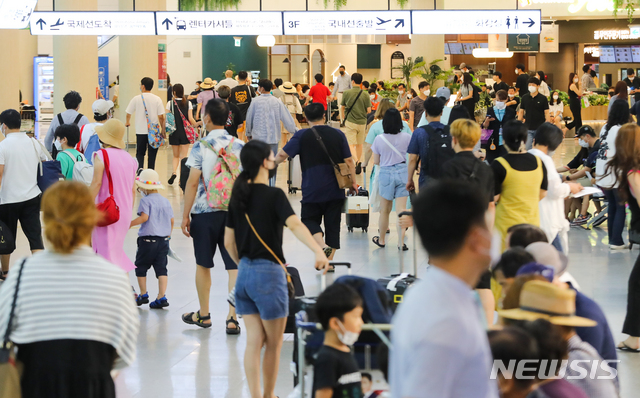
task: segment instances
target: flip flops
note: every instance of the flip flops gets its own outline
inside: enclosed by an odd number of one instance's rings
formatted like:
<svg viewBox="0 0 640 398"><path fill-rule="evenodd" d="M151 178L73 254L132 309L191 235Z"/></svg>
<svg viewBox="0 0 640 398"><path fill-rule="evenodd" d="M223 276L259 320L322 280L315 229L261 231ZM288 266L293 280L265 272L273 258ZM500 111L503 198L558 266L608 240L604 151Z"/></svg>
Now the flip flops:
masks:
<svg viewBox="0 0 640 398"><path fill-rule="evenodd" d="M635 349L629 346L624 342L621 342L622 346L617 346L617 349L621 351L623 351L635 353L640 353L640 349Z"/></svg>
<svg viewBox="0 0 640 398"><path fill-rule="evenodd" d="M386 246L384 245L379 243L380 238L379 236L375 236L372 238L372 242L376 245L381 248L383 248Z"/></svg>

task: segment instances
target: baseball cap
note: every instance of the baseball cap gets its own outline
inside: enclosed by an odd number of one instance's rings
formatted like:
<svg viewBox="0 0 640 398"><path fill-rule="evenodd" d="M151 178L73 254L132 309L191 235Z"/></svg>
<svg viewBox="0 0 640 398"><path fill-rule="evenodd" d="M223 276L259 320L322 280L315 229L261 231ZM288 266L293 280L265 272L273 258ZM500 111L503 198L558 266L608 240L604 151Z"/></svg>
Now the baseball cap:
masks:
<svg viewBox="0 0 640 398"><path fill-rule="evenodd" d="M540 275L547 279L549 282L553 282L554 274L554 270L552 267L541 264L534 262L523 265L517 272L515 276L528 275L533 274Z"/></svg>
<svg viewBox="0 0 640 398"><path fill-rule="evenodd" d="M436 93L436 97L440 98L444 98L447 102L450 99L451 93L450 89L446 87L441 87L437 89Z"/></svg>
<svg viewBox="0 0 640 398"><path fill-rule="evenodd" d="M103 99L99 99L94 102L93 101L92 107L93 113L96 115L104 115L108 113L110 109L114 107L114 103L112 101L108 101Z"/></svg>

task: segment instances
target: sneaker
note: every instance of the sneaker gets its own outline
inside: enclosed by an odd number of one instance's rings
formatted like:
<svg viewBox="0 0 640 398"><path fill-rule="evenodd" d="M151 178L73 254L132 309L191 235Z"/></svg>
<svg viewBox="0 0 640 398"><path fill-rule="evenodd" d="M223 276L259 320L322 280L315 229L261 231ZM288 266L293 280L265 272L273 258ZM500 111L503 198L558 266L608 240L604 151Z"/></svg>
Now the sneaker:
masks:
<svg viewBox="0 0 640 398"><path fill-rule="evenodd" d="M621 250L625 250L629 248L629 246L625 244L621 245L609 245L610 250L614 251Z"/></svg>
<svg viewBox="0 0 640 398"><path fill-rule="evenodd" d="M169 306L169 303L165 295L162 298L154 300L154 301L149 304L149 307L153 309L161 309Z"/></svg>
<svg viewBox="0 0 640 398"><path fill-rule="evenodd" d="M587 223L590 218L591 218L589 213L587 216L580 215L571 222L571 225L574 226L578 226Z"/></svg>
<svg viewBox="0 0 640 398"><path fill-rule="evenodd" d="M236 292L235 286L229 294L228 293L227 301L231 306L235 308L236 307L235 300L235 290Z"/></svg>
<svg viewBox="0 0 640 398"><path fill-rule="evenodd" d="M148 292L147 293L139 295L138 296L136 299L136 302L137 306L141 306L143 304L147 304L149 303L149 299Z"/></svg>

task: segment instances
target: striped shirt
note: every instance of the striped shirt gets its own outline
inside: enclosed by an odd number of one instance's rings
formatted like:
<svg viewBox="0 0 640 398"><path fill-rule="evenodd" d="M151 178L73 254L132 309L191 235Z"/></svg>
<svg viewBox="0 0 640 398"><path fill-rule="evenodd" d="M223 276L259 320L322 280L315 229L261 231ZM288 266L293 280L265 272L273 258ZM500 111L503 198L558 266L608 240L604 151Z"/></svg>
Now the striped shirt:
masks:
<svg viewBox="0 0 640 398"><path fill-rule="evenodd" d="M10 340L19 345L45 341L67 339L96 341L108 344L115 348L118 355L114 368L119 369L132 364L135 359L137 338L139 327L139 317L134 303L132 290L127 275L120 268L94 253L90 247L82 246L70 254L60 254L47 250L35 254L24 263L24 269L18 290L18 297ZM11 270L7 279L0 287L0 333L4 336L6 329L22 259Z"/></svg>
<svg viewBox="0 0 640 398"><path fill-rule="evenodd" d="M564 377L567 381L582 389L591 398L609 397L614 398L619 396L617 376L613 381L610 376L617 373L605 364L601 363L602 359L594 347L588 343L583 341L576 333L568 341L569 354L568 357L568 363ZM593 366L593 361L597 361L597 367ZM589 377L582 377L586 374ZM561 370L560 375L564 374Z"/></svg>

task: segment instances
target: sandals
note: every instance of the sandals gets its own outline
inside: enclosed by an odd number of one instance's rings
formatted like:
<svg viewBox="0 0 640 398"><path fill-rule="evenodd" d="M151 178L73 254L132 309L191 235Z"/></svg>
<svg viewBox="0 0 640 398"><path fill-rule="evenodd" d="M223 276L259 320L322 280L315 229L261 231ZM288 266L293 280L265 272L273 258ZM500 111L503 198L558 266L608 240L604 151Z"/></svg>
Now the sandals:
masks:
<svg viewBox="0 0 640 398"><path fill-rule="evenodd" d="M137 306L141 306L143 304L148 304L149 302L149 298L148 293L144 293L146 294L141 294L136 297L136 302Z"/></svg>
<svg viewBox="0 0 640 398"><path fill-rule="evenodd" d="M234 319L234 317L233 316L226 320L226 334L231 335L238 335L241 333L241 329L238 321ZM236 325L235 326L235 328L229 328L230 324Z"/></svg>
<svg viewBox="0 0 640 398"><path fill-rule="evenodd" d="M196 313L192 312L188 313L182 315L182 321L188 324L192 324L203 328L209 328L213 325L210 323L205 323L203 322L211 319L210 315L205 316L201 316L199 312L198 310ZM197 319L196 321L193 321L193 317L194 313L196 315Z"/></svg>
<svg viewBox="0 0 640 398"><path fill-rule="evenodd" d="M8 275L8 271L0 271L0 281L4 281L7 277Z"/></svg>
<svg viewBox="0 0 640 398"><path fill-rule="evenodd" d="M635 349L629 346L623 341L620 346L619 344L617 347L618 350L623 351L635 353L640 353L640 349Z"/></svg>
<svg viewBox="0 0 640 398"><path fill-rule="evenodd" d="M378 246L378 247L383 248L386 246L384 245L379 243L380 238L379 236L375 236L372 238L372 242Z"/></svg>
<svg viewBox="0 0 640 398"><path fill-rule="evenodd" d="M398 250L404 251L408 251L409 250L406 244L402 244L404 245L402 247L398 246Z"/></svg>
<svg viewBox="0 0 640 398"><path fill-rule="evenodd" d="M329 258L333 252L333 249L330 247L328 246L323 249L323 250L326 257Z"/></svg>
<svg viewBox="0 0 640 398"><path fill-rule="evenodd" d="M170 177L168 181L168 185L172 185L174 182L177 176L174 172L171 177Z"/></svg>
<svg viewBox="0 0 640 398"><path fill-rule="evenodd" d="M169 306L169 303L165 295L161 298L155 300L148 305L152 309L161 309Z"/></svg>

